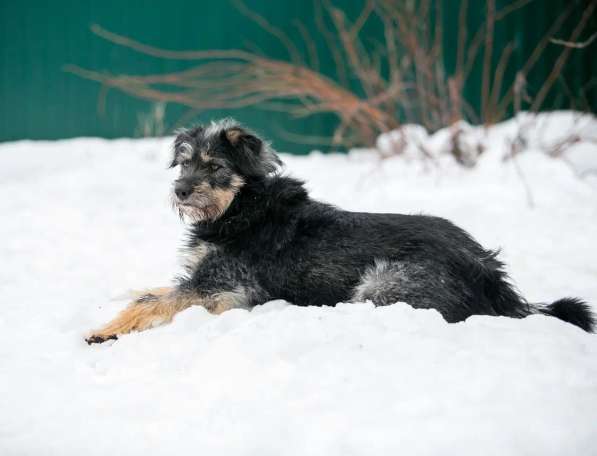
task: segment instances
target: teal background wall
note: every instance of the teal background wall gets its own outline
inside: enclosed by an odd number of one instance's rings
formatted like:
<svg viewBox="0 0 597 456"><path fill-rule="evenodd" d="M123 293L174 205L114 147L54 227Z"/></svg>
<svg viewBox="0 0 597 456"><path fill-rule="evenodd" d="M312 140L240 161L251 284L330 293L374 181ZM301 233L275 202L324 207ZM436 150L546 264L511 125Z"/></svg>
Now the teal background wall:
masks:
<svg viewBox="0 0 597 456"><path fill-rule="evenodd" d="M112 90L103 94L100 85L63 71L63 65L71 63L87 68L118 73L148 74L179 70L190 66L189 62L179 62L154 58L112 44L91 33L90 24L98 24L107 29L162 48L179 49L240 48L249 43L257 44L268 56L283 58L285 53L281 45L238 11L232 2L212 0L175 0L77 1L73 0L31 1L1 0L0 8L0 141L24 139L55 139L79 136L126 137L140 135L140 117L151 113L152 104ZM272 138L279 149L303 154L314 147L290 141L287 132L317 136L329 135L337 122L332 114L303 119L294 119L282 114L252 108L234 111L203 113L194 119L204 120L229 114ZM537 0L500 25L499 41L516 40L515 61L522 62L554 18L569 2L565 0ZM582 51L575 51L566 72L566 84L557 87L549 101L551 107L566 107L568 91L586 90L586 106L576 107L594 111L596 105L597 43ZM284 1L247 0L246 4L298 39L294 22L300 20L315 34L313 4L309 1L292 0ZM454 51L459 0L446 0L442 3L445 28L446 64L450 69L450 49ZM183 117L187 109L169 104L166 108L166 133L171 131ZM484 2L470 1L469 27L473 29L484 19ZM333 3L354 18L364 3L358 0L338 0ZM536 85L552 68L547 58L532 74L530 85ZM333 77L334 71L331 59L323 52L321 58L323 71ZM465 90L472 104L478 104L478 88L472 82ZM364 31L373 38L381 36L381 28L371 23ZM597 29L597 23L594 18L583 37L589 37L589 31ZM547 50L557 56L561 50L552 46ZM510 2L497 0L498 10ZM562 36L569 35L572 22L562 32ZM587 3L578 1L579 12ZM515 72L511 71L506 75L511 78Z"/></svg>

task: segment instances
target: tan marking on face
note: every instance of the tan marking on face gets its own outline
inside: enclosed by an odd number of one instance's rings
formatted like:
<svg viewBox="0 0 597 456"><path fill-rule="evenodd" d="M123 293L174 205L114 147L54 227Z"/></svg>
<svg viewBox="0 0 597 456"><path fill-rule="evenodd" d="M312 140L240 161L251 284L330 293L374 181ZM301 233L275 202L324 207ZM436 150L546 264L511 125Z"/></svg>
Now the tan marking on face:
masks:
<svg viewBox="0 0 597 456"><path fill-rule="evenodd" d="M201 151L200 154L201 159L205 162L208 162L212 160L212 157L205 151Z"/></svg>
<svg viewBox="0 0 597 456"><path fill-rule="evenodd" d="M236 145L243 134L244 133L242 129L233 127L233 128L228 129L226 132L226 136L232 145Z"/></svg>
<svg viewBox="0 0 597 456"><path fill-rule="evenodd" d="M182 206L185 214L196 221L207 220L215 220L221 216L228 208L240 188L244 185L244 181L241 177L234 175L231 180L230 185L226 188L212 188L207 182L203 182L195 186L192 194L187 203L195 203L191 206Z"/></svg>

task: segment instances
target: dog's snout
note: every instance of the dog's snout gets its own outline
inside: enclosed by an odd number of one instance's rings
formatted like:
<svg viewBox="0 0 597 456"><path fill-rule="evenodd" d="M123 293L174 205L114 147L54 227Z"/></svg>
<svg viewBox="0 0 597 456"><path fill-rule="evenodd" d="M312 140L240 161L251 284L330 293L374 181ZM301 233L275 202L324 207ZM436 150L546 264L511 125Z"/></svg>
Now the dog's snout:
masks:
<svg viewBox="0 0 597 456"><path fill-rule="evenodd" d="M192 186L185 182L180 182L175 185L175 190L174 190L176 195L179 200L184 200L190 196L192 192Z"/></svg>

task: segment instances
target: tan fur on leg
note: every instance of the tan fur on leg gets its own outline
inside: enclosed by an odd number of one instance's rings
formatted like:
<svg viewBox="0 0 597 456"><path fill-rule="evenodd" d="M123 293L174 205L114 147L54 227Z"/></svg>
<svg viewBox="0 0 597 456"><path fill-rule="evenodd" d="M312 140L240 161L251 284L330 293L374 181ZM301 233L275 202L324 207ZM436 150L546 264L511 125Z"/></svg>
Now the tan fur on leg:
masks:
<svg viewBox="0 0 597 456"><path fill-rule="evenodd" d="M212 296L201 296L192 292L183 292L170 288L155 288L141 292L139 297L126 308L119 313L117 317L100 329L92 333L86 340L90 344L103 342L110 339L116 339L118 335L124 334L134 331L141 331L171 322L174 316L179 312L193 305L199 305L206 308L211 313L218 314L233 308L245 307L246 296L242 287L233 291L217 293Z"/></svg>
<svg viewBox="0 0 597 456"><path fill-rule="evenodd" d="M140 331L168 323L172 320L175 314L194 304L202 304L202 298L191 293L182 293L170 288L154 288L139 293L139 297L126 308L119 313L117 317L100 329L94 332L86 339L88 343L100 343L110 339L115 339L117 335L124 334L134 331Z"/></svg>
<svg viewBox="0 0 597 456"><path fill-rule="evenodd" d="M210 297L208 301L210 307L207 307L207 310L214 314L218 315L228 310L235 308L245 308L247 304L247 297L244 289L238 288L233 291L229 291L218 293Z"/></svg>

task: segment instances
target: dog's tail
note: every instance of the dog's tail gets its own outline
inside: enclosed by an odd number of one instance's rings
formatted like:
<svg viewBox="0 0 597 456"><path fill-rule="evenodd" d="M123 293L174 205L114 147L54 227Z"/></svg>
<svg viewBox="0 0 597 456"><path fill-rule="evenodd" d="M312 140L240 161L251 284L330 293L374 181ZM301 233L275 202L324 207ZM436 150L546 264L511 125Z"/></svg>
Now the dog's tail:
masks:
<svg viewBox="0 0 597 456"><path fill-rule="evenodd" d="M595 332L597 322L589 304L578 298L562 298L550 304L531 304L522 297L509 281L508 277L503 268L503 264L496 257L499 251L494 251L483 259L480 277L483 277L484 294L490 298L492 310L497 314L517 318L522 318L534 314L542 314L552 316L579 327L588 332Z"/></svg>
<svg viewBox="0 0 597 456"><path fill-rule="evenodd" d="M595 332L595 317L591 311L590 306L585 302L578 298L562 298L548 305L536 304L532 305L534 312L552 316L577 326L588 332Z"/></svg>

